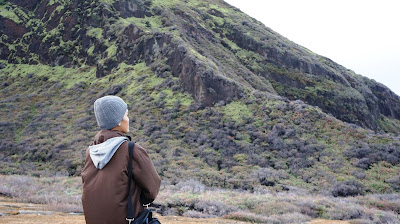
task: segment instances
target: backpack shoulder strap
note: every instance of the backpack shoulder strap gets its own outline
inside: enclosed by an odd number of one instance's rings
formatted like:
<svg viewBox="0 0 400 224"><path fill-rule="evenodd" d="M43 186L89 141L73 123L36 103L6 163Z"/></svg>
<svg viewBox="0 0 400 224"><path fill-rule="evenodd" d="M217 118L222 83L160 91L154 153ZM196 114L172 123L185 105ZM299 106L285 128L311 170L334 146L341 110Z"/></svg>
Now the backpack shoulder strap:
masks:
<svg viewBox="0 0 400 224"><path fill-rule="evenodd" d="M132 202L132 196L131 185L133 173L132 172L132 166L133 152L135 143L133 142L129 142L128 151L129 149L129 153L128 170L128 174L129 178L128 187L129 196L128 197L127 216L126 220L130 223L134 220L134 210Z"/></svg>

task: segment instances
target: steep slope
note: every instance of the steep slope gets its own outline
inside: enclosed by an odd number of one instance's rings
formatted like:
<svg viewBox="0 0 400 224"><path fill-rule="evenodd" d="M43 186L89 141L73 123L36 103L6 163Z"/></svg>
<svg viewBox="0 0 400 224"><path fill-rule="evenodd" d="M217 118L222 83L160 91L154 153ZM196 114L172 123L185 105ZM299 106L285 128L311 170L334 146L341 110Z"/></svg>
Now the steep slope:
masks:
<svg viewBox="0 0 400 224"><path fill-rule="evenodd" d="M229 101L235 97L240 98L244 89L253 89L277 93L292 100L300 99L323 110L341 120L378 131L383 130L397 133L400 116L400 98L383 85L355 74L339 65L304 48L293 43L223 2L182 1L63 1L12 1L2 6L1 28L2 36L0 57L12 63L41 63L53 65L76 66L84 64L97 66L97 77L108 75L122 62L133 65L140 61L145 61L146 65L159 66L169 65L169 72L182 80L185 90L204 106L211 106L220 100ZM397 124L395 129L386 125L388 119Z"/></svg>
<svg viewBox="0 0 400 224"><path fill-rule="evenodd" d="M211 186L251 189L257 186L294 185L310 188L327 189L341 181L356 180L366 186L362 191L383 192L398 190L400 154L400 141L394 134L400 132L400 108L399 97L382 85L356 74L329 60L293 43L222 1L162 1L158 0L148 1L87 1L63 0L21 1L13 0L0 5L0 68L1 91L0 156L2 173L33 173L39 174L62 172L77 176L81 168L85 148L97 130L91 106L95 99L106 94L118 94L130 103L132 133L138 141L148 148L162 177L173 182L186 177L198 179ZM393 134L378 134L358 126L378 131L385 131ZM384 168L386 172L377 176Z"/></svg>

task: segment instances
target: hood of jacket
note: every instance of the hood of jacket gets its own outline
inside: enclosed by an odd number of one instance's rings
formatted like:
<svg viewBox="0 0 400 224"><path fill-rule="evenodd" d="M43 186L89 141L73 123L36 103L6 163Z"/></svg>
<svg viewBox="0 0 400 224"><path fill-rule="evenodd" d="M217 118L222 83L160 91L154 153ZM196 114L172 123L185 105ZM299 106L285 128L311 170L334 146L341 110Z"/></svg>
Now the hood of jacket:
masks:
<svg viewBox="0 0 400 224"><path fill-rule="evenodd" d="M114 154L121 144L126 141L130 141L128 137L124 137L120 136L122 137L114 137L107 140L99 144L89 146L89 153L92 160L94 164L97 169L103 169L111 159Z"/></svg>

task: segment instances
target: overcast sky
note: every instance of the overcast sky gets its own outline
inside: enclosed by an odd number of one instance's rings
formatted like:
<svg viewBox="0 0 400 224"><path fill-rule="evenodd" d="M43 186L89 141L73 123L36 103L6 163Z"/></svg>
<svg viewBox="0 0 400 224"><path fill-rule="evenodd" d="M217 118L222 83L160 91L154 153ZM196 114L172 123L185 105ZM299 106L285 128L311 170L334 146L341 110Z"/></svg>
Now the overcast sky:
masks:
<svg viewBox="0 0 400 224"><path fill-rule="evenodd" d="M337 0L333 1L309 0L224 0L234 6L294 42L303 46L316 53L329 58L349 69L357 73L375 80L387 86L398 95L400 95L400 0Z"/></svg>

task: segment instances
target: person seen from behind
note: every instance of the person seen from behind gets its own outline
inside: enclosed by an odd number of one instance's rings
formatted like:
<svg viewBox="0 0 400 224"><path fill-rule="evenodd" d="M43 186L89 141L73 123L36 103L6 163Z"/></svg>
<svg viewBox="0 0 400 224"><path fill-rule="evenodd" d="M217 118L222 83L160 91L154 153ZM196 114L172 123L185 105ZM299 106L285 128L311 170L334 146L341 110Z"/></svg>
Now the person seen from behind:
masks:
<svg viewBox="0 0 400 224"><path fill-rule="evenodd" d="M131 181L132 201L136 218L144 209L143 204L147 204L154 201L160 189L161 180L154 166L145 149L136 143L134 146L132 164L133 177L128 181L128 164L129 159L128 144L131 138L125 134L129 134L129 122L127 105L120 97L114 96L105 96L98 99L94 102L94 111L97 123L101 130L95 136L92 142L86 152L85 164L81 174L83 184L82 201L85 219L87 224L127 224L126 218L128 199L128 182Z"/></svg>

